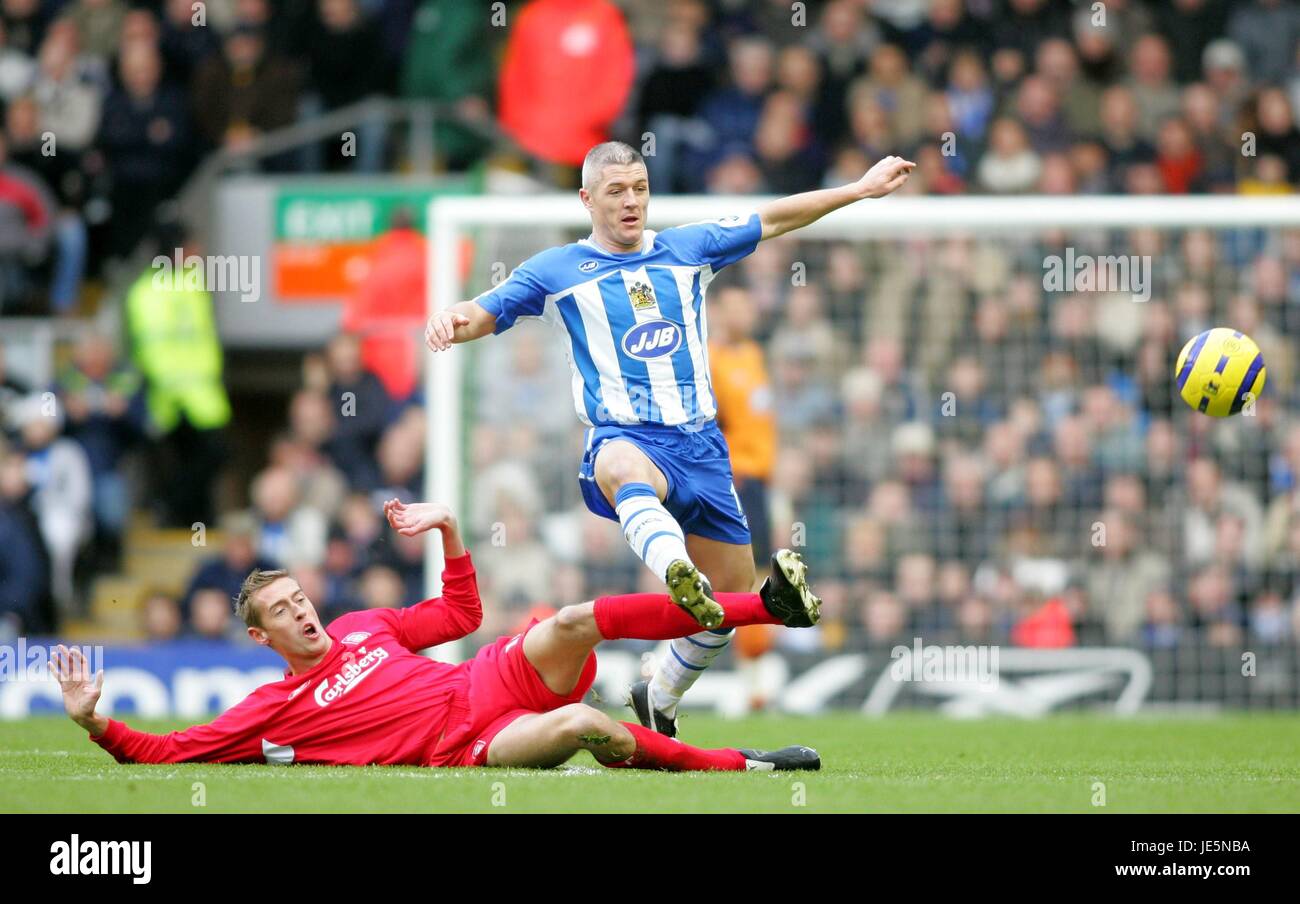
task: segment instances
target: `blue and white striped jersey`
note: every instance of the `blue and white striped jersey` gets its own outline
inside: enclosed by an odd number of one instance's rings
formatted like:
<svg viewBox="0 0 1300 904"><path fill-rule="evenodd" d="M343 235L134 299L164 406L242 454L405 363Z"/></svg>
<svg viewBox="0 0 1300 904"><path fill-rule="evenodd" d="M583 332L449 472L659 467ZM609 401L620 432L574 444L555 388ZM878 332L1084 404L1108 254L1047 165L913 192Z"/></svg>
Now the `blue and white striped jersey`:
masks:
<svg viewBox="0 0 1300 904"><path fill-rule="evenodd" d="M587 425L701 423L716 417L716 407L708 367L705 291L718 270L753 252L761 236L761 221L756 213L672 227L661 232L645 229L641 251L629 253L610 253L591 238L541 252L519 265L499 286L473 300L496 317L495 333L509 329L520 317L541 319L561 331L572 372L572 388L577 415Z"/></svg>

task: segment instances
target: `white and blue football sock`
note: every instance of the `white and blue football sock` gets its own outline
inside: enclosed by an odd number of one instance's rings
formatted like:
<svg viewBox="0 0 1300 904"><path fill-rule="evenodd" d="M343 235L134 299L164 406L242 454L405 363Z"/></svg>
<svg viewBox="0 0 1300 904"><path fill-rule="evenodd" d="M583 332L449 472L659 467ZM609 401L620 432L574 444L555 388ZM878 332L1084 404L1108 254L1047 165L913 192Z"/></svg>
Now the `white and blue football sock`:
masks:
<svg viewBox="0 0 1300 904"><path fill-rule="evenodd" d="M678 559L690 561L685 545L682 529L660 501L652 487L646 483L627 483L619 489L615 497L615 508L622 526L624 537L635 554L662 580L666 580L668 566Z"/></svg>
<svg viewBox="0 0 1300 904"><path fill-rule="evenodd" d="M690 561L685 545L682 529L660 501L651 485L644 483L627 483L615 495L615 506L626 539L632 549L661 580L666 579L668 565L679 559ZM649 685L651 705L673 718L678 703L700 675L731 642L732 628L701 632L692 636L672 640L669 654L659 662Z"/></svg>
<svg viewBox="0 0 1300 904"><path fill-rule="evenodd" d="M688 637L675 638L671 641L668 655L661 658L649 683L650 704L669 718L675 718L677 706L685 694L703 672L731 642L734 628L721 628L704 631Z"/></svg>

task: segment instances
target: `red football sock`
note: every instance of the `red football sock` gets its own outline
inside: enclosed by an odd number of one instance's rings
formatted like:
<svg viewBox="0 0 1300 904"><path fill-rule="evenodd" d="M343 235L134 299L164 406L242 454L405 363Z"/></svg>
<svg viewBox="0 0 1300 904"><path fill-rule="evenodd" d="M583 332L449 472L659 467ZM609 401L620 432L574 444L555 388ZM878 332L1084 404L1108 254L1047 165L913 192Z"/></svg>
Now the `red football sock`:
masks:
<svg viewBox="0 0 1300 904"><path fill-rule="evenodd" d="M602 637L610 640L624 638L651 640L660 640L691 636L704 630L687 612L673 603L667 594L639 593L596 598L593 615ZM767 612L758 593L720 592L713 597L725 609L725 618L720 628L730 628L755 624L783 624Z"/></svg>
<svg viewBox="0 0 1300 904"><path fill-rule="evenodd" d="M725 748L712 750L697 748L660 734L635 723L623 722L622 725L631 731L636 740L636 750L630 758L622 761L602 764L612 768L624 768L677 771L745 771L745 757L738 750Z"/></svg>

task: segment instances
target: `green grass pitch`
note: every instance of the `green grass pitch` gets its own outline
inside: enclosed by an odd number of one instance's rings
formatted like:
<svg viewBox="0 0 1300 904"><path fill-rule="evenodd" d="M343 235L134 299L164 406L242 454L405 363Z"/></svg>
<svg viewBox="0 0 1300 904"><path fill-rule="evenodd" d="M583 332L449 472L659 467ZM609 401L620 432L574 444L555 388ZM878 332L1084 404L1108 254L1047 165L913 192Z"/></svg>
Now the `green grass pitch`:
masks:
<svg viewBox="0 0 1300 904"><path fill-rule="evenodd" d="M734 722L696 714L682 719L684 737L701 746L778 746L800 742L820 749L824 769L818 773L674 774L602 769L584 752L559 770L425 769L414 767L308 767L183 765L127 766L116 764L69 721L52 717L0 723L0 812L670 812L1300 812L1300 714L1114 719L1088 715L1058 716L1039 721L955 721L924 714L903 714L879 720L839 714L814 718L758 716ZM182 723L132 721L133 726L155 732L183 727ZM1096 782L1104 785L1105 806L1093 805L1101 797Z"/></svg>

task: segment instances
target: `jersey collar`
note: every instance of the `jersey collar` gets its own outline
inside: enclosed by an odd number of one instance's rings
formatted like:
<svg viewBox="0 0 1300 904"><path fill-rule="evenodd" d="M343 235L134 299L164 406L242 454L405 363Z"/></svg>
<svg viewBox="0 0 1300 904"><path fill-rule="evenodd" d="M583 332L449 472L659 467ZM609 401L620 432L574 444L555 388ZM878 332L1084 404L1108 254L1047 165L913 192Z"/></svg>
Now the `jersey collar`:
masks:
<svg viewBox="0 0 1300 904"><path fill-rule="evenodd" d="M652 252L654 248L654 241L657 234L655 230L645 229L643 233L643 245L641 251L624 253L618 252L612 252L600 245L594 238L594 232L587 237L579 240L578 244L588 246L605 255L619 259L629 259L646 255Z"/></svg>

